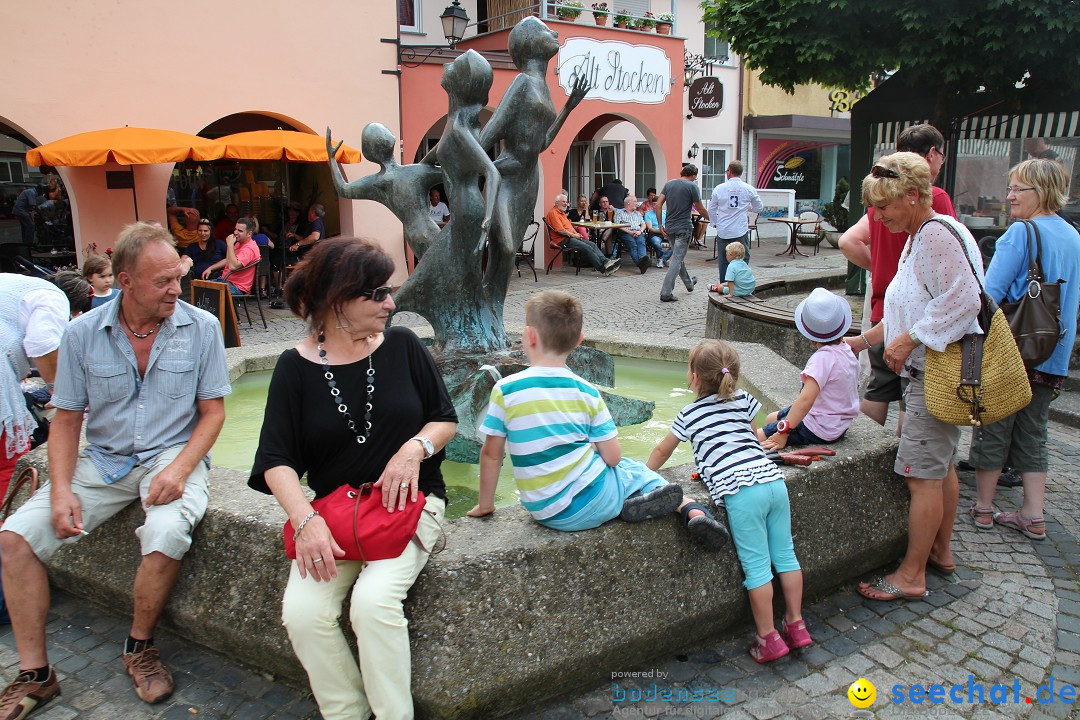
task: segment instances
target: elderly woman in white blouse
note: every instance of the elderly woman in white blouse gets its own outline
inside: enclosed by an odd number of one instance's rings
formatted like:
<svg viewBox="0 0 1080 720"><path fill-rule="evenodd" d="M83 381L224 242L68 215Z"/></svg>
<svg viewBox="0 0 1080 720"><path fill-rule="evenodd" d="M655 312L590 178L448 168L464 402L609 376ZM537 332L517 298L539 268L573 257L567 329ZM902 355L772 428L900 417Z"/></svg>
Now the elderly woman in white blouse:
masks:
<svg viewBox="0 0 1080 720"><path fill-rule="evenodd" d="M880 159L863 181L863 204L875 209L874 219L893 231L909 234L895 277L885 293L883 322L847 344L856 353L885 341L884 362L909 383L905 392L906 412L894 471L905 478L911 496L907 553L898 568L891 574L858 585L859 593L874 600L913 599L925 596L927 567L948 575L956 568L950 542L959 496L958 480L952 463L960 428L939 421L926 410L924 392L925 347L940 351L969 332L978 332L982 270L977 243L966 229L951 217L937 214L931 208L930 171L925 159L913 153L901 152Z"/></svg>

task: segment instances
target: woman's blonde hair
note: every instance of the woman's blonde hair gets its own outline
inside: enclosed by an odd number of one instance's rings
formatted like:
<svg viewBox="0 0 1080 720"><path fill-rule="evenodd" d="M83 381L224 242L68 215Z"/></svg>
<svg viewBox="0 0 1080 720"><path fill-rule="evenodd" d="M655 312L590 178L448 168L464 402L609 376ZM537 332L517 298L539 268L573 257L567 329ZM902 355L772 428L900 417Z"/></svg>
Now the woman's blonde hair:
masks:
<svg viewBox="0 0 1080 720"><path fill-rule="evenodd" d="M689 369L697 375L699 383L698 391L701 396L715 395L722 400L730 400L734 396L740 371L740 362L738 354L730 344L720 340L706 340L698 345L689 353Z"/></svg>
<svg viewBox="0 0 1080 720"><path fill-rule="evenodd" d="M1059 161L1039 158L1021 162L1011 168L1009 172L1010 183L1016 180L1034 188L1039 200L1039 209L1051 214L1055 213L1067 204L1068 200L1067 191L1068 182L1064 167Z"/></svg>
<svg viewBox="0 0 1080 720"><path fill-rule="evenodd" d="M913 152L899 152L881 158L862 182L862 196L864 206L868 207L890 203L905 196L910 190L916 192L920 203L928 209L932 204L930 168L925 158ZM898 177L886 177L894 174Z"/></svg>

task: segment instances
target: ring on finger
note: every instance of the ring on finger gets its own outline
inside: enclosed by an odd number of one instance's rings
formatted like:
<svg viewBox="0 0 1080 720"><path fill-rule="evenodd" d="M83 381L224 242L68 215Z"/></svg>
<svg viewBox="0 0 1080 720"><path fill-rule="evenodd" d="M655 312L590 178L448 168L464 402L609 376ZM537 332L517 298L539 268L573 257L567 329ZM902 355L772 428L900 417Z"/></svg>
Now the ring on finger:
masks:
<svg viewBox="0 0 1080 720"><path fill-rule="evenodd" d="M320 556L319 558L315 558L312 560L312 564L322 563L324 561L323 560Z"/></svg>
<svg viewBox="0 0 1080 720"><path fill-rule="evenodd" d="M407 490L411 487L409 483L401 483L399 487L399 490Z"/></svg>

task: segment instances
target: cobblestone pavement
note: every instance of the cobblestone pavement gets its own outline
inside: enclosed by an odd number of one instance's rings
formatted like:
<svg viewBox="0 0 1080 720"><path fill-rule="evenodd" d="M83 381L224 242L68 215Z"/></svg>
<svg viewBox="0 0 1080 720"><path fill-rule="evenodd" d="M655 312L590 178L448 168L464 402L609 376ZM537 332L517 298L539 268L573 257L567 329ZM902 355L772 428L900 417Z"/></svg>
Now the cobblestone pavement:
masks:
<svg viewBox="0 0 1080 720"><path fill-rule="evenodd" d="M639 667L611 668L610 672L654 672L654 676L614 685L607 672L589 680L593 687L516 717L526 720L564 720L661 717L738 719L929 716L950 718L1077 717L1076 705L1026 703L1052 675L1056 693L1066 684L1080 688L1080 495L1073 482L1080 453L1080 438L1074 428L1051 421L1046 541L1038 544L1011 530L976 531L965 511L974 501L973 474L961 473L961 513L954 532L958 571L949 579L928 575L929 596L918 602L866 602L849 587L821 598L807 598L805 614L815 645L766 666L759 666L745 653L752 631L749 625L733 639L714 640ZM32 716L41 720L157 718L296 718L319 717L306 693L239 667L169 632L157 635L165 661L174 670L177 692L168 703L148 707L135 698L118 656L129 620L57 592L47 626L50 656L60 674L63 696ZM556 272L537 283L514 277L507 305L508 328L520 328L522 299L539 287L563 287L576 292L586 306L587 329L668 332L679 337L702 335L706 292L679 293L680 302L659 304L658 290L662 275L654 268L642 278L624 271L608 282L593 273ZM767 242L753 264L759 279L842 267L842 257L827 249L817 257L775 263ZM960 704L892 704L893 686L963 685ZM242 330L244 344L300 338L301 325L279 313L270 319L271 329ZM845 696L849 685L863 676L877 687L877 701L866 711L856 711ZM17 659L9 627L0 631L0 665L7 680L15 674ZM716 279L706 251L691 251L690 267L704 283ZM701 691L702 701L644 700L654 687L661 692ZM998 508L1017 508L1021 498L1019 489L1000 489ZM1008 703L993 704L991 694L994 683L1008 684ZM968 702L968 678L985 692L982 704ZM960 448L966 448L970 433L965 432ZM423 324L415 318L403 318L410 325ZM881 482L898 481L890 472Z"/></svg>

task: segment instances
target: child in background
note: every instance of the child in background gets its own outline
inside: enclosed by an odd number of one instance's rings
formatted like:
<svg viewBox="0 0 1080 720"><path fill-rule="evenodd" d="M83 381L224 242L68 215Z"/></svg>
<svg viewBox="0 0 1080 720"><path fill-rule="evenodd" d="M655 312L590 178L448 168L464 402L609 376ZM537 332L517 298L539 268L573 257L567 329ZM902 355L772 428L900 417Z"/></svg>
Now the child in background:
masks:
<svg viewBox="0 0 1080 720"><path fill-rule="evenodd" d="M712 549L723 547L729 535L701 504L684 499L681 487L670 484L640 462L622 457L615 426L600 392L565 366L568 354L582 341L583 310L579 301L565 292L545 291L532 296L526 303L522 344L531 367L498 381L492 391L487 414L478 431L486 437L481 453L479 502L467 515L475 518L494 513L494 496L505 449L508 445L522 504L537 522L552 529L574 531L594 528L616 517L633 523L679 510L692 538Z"/></svg>
<svg viewBox="0 0 1080 720"><path fill-rule="evenodd" d="M91 302L91 310L110 301L119 295L119 290L113 287L114 278L110 259L106 256L94 254L89 256L84 262L82 269L83 276L90 284L93 290L93 294Z"/></svg>
<svg viewBox="0 0 1080 720"><path fill-rule="evenodd" d="M756 288L756 279L744 258L746 254L745 246L739 240L728 244L725 249L725 255L728 263L723 282L709 286L710 291L737 297L751 296Z"/></svg>
<svg viewBox="0 0 1080 720"><path fill-rule="evenodd" d="M767 424L757 435L767 450L779 450L788 445L821 445L841 438L859 412L858 382L859 378L859 362L842 339L852 322L850 305L845 299L822 288L817 288L797 306L794 316L797 329L818 348L808 361L801 374L803 388L791 405L767 416Z"/></svg>
<svg viewBox="0 0 1080 720"><path fill-rule="evenodd" d="M726 505L731 534L744 574L757 634L749 652L756 662L765 663L787 655L791 649L804 647L813 643L801 615L803 576L793 548L789 499L782 472L765 454L755 435L754 418L761 405L751 394L736 389L740 370L738 354L727 342L709 339L695 347L690 354L687 382L698 398L678 413L670 432L653 450L646 465L656 471L666 462L680 441L691 441L699 474L717 505ZM779 633L775 627L773 613L772 567L778 573L787 609Z"/></svg>

